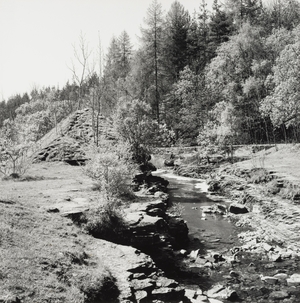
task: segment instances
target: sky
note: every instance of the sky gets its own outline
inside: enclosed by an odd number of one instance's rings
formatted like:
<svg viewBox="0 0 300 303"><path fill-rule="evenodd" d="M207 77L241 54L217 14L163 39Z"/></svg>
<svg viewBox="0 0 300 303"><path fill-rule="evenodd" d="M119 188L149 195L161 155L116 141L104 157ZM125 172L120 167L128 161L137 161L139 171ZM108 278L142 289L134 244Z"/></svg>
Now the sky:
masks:
<svg viewBox="0 0 300 303"><path fill-rule="evenodd" d="M47 86L63 87L68 80L72 81L72 73L70 69L72 62L77 62L74 58L74 46L78 48L80 35L84 36L90 50L98 51L99 36L104 54L113 36L118 37L123 30L127 31L133 44L137 45L137 38L140 34L140 29L152 0L0 0L0 101L16 94L30 93L33 88L41 88ZM194 10L199 11L201 0L179 0L192 16ZM174 0L158 0L166 13L169 9ZM207 0L209 7L214 0Z"/></svg>

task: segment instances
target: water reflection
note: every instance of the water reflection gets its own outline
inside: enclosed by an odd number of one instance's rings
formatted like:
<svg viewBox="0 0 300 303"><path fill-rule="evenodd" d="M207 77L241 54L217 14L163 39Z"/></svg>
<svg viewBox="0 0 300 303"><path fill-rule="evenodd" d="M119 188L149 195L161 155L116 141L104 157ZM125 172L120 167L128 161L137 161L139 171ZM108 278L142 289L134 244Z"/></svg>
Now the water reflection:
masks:
<svg viewBox="0 0 300 303"><path fill-rule="evenodd" d="M214 248L219 246L223 247L227 245L232 245L233 241L234 226L227 217L224 217L220 215L210 214L204 213L201 207L213 205L215 202L207 196L207 190L208 186L204 180L178 176L167 171L159 170L154 174L161 176L169 181L168 191L171 202L180 204L183 208L182 218L186 221L189 228L189 234L193 241L194 238L205 240L207 248ZM220 201L219 204L225 204L225 202Z"/></svg>

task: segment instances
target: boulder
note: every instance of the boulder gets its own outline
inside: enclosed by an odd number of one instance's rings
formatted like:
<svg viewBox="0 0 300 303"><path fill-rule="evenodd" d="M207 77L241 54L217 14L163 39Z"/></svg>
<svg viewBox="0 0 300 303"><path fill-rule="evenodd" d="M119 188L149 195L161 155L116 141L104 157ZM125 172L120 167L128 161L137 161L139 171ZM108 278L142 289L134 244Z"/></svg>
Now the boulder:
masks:
<svg viewBox="0 0 300 303"><path fill-rule="evenodd" d="M140 170L143 172L148 172L155 171L158 169L150 162L148 162L145 164L140 165Z"/></svg>
<svg viewBox="0 0 300 303"><path fill-rule="evenodd" d="M229 212L235 214L244 214L249 212L249 211L245 205L238 203L234 203L229 206Z"/></svg>
<svg viewBox="0 0 300 303"><path fill-rule="evenodd" d="M175 217L168 219L168 226L169 234L173 237L175 238L176 243L180 245L180 244L187 243L188 241L188 233L189 231L186 223L183 219Z"/></svg>

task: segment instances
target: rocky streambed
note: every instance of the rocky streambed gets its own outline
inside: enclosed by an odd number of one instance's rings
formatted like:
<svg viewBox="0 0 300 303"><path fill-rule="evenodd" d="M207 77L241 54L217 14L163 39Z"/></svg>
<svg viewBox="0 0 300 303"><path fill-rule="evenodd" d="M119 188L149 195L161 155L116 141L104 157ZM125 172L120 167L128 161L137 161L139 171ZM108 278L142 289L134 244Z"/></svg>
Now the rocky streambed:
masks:
<svg viewBox="0 0 300 303"><path fill-rule="evenodd" d="M188 215L198 213L199 230L193 231L187 218L190 234L193 238L186 250L186 257L182 261L183 267L189 272L194 274L179 280L188 289L192 290L192 295L200 289L207 297L197 297L197 299L219 302L237 301L248 302L299 302L300 295L299 240L299 226L298 222L299 210L297 195L289 193L290 198L286 200L288 189L293 187L274 176L271 172L259 172L239 171L235 168L227 168L214 175L209 184L208 200L201 205L201 201L192 205L186 202L187 198L186 192L182 197L174 196L177 202L182 200ZM220 225L220 218L231 223L232 229L229 228L229 238L225 226ZM209 222L211 218L215 219L214 227L203 228L205 222ZM282 195L278 195L281 190Z"/></svg>
<svg viewBox="0 0 300 303"><path fill-rule="evenodd" d="M116 279L116 284L119 291L118 302L209 302L213 303L228 302L299 302L300 294L300 278L297 219L289 216L297 211L297 205L293 205L281 212L281 220L279 214L278 201L258 195L258 187L247 184L241 179L234 179L232 174L223 172L210 181L210 191L205 193L204 183L191 178L179 179L174 183L174 176L166 175L162 178L148 174L138 175L135 181L138 199L124 210L124 215L128 228L121 243L114 243L95 238L91 242L90 251L107 264L112 274ZM177 212L170 212L173 204L177 205ZM75 221L81 215L76 212ZM284 219L284 212L288 219Z"/></svg>

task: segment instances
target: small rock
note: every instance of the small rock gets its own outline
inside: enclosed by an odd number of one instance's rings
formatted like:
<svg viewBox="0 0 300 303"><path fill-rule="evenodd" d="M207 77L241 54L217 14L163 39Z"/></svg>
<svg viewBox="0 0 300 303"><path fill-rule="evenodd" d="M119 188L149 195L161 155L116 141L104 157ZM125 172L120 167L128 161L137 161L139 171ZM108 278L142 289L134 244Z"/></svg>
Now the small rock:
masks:
<svg viewBox="0 0 300 303"><path fill-rule="evenodd" d="M234 203L229 206L229 212L233 213L234 214L244 214L249 212L249 211L245 205L238 203Z"/></svg>
<svg viewBox="0 0 300 303"><path fill-rule="evenodd" d="M48 208L47 211L49 213L58 213L59 211L59 209L55 207L50 207L52 208Z"/></svg>
<svg viewBox="0 0 300 303"><path fill-rule="evenodd" d="M185 249L181 249L180 252L180 254L186 256L187 255L187 251Z"/></svg>
<svg viewBox="0 0 300 303"><path fill-rule="evenodd" d="M238 277L239 275L240 274L234 271L230 271L230 274L229 272L230 276L234 277Z"/></svg>
<svg viewBox="0 0 300 303"><path fill-rule="evenodd" d="M279 254L269 253L268 256L271 261L276 262L281 262L282 260L281 255Z"/></svg>
<svg viewBox="0 0 300 303"><path fill-rule="evenodd" d="M148 216L149 215L155 217L163 217L165 213L164 212L162 209L158 208L154 208L147 211Z"/></svg>
<svg viewBox="0 0 300 303"><path fill-rule="evenodd" d="M162 276L158 278L156 282L157 287L170 288L176 288L178 286L178 282L175 281L175 280L164 277L163 278Z"/></svg>
<svg viewBox="0 0 300 303"><path fill-rule="evenodd" d="M288 277L287 282L288 286L296 286L300 285L300 274L294 274L289 278Z"/></svg>
<svg viewBox="0 0 300 303"><path fill-rule="evenodd" d="M221 254L217 253L216 252L213 256L215 264L216 263L225 261L225 259Z"/></svg>
<svg viewBox="0 0 300 303"><path fill-rule="evenodd" d="M225 214L227 211L227 210L226 206L218 203L217 205L216 203L216 206L219 210Z"/></svg>
<svg viewBox="0 0 300 303"><path fill-rule="evenodd" d="M199 249L197 250L191 251L191 253L189 255L190 258L196 259L198 257L200 250Z"/></svg>
<svg viewBox="0 0 300 303"><path fill-rule="evenodd" d="M196 297L196 292L195 290L187 289L186 287L185 292L185 296L189 299L195 299Z"/></svg>
<svg viewBox="0 0 300 303"><path fill-rule="evenodd" d="M203 266L207 268L213 268L213 264L210 262L206 262Z"/></svg>
<svg viewBox="0 0 300 303"><path fill-rule="evenodd" d="M264 250L268 252L274 249L272 246L267 243L263 242L262 244L261 242L261 246L265 249Z"/></svg>
<svg viewBox="0 0 300 303"><path fill-rule="evenodd" d="M274 284L278 283L278 279L274 277L268 276L262 276L261 274L261 280L266 283L269 284Z"/></svg>
<svg viewBox="0 0 300 303"><path fill-rule="evenodd" d="M189 300L193 303L204 303L208 302L208 298L206 296L202 295L199 296L198 295L196 299L191 299Z"/></svg>
<svg viewBox="0 0 300 303"><path fill-rule="evenodd" d="M135 297L137 302L139 303L143 301L143 299L146 299L148 295L146 291L142 290L138 290L140 291L135 292Z"/></svg>
<svg viewBox="0 0 300 303"><path fill-rule="evenodd" d="M146 277L145 273L135 273L132 275L132 279L136 279L141 280L146 279Z"/></svg>
<svg viewBox="0 0 300 303"><path fill-rule="evenodd" d="M272 291L274 292L270 293L269 298L277 300L282 300L289 297L289 294L287 292L283 291Z"/></svg>
<svg viewBox="0 0 300 303"><path fill-rule="evenodd" d="M149 279L144 279L142 280L132 280L131 283L131 287L135 290L148 290L152 288L154 288L154 284L153 280Z"/></svg>
<svg viewBox="0 0 300 303"><path fill-rule="evenodd" d="M283 273L279 273L273 276L274 277L280 280L286 280L288 276L287 274Z"/></svg>

